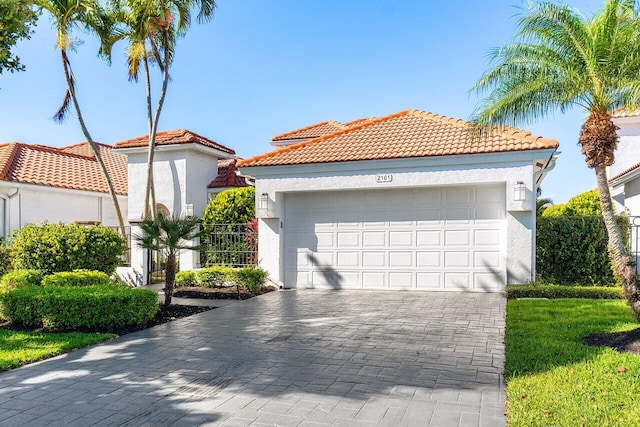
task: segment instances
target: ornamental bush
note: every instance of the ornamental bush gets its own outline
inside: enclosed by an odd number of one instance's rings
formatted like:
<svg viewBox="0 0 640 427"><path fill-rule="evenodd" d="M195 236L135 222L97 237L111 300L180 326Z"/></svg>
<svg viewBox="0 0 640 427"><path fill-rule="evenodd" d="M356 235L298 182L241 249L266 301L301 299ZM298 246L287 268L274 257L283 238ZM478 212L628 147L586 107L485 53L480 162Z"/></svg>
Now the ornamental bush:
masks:
<svg viewBox="0 0 640 427"><path fill-rule="evenodd" d="M509 285L506 290L508 299L527 298L545 298L549 299L570 298L597 299L622 299L624 296L622 289L618 287L586 286L565 286L546 284L534 284L530 285Z"/></svg>
<svg viewBox="0 0 640 427"><path fill-rule="evenodd" d="M5 293L0 295L3 316L11 320L13 324L30 328L42 327L51 330L80 330L117 331L118 328L144 324L153 318L159 309L157 294L152 290L132 288L124 285L109 284L110 285L79 286L50 286L46 287L28 286Z"/></svg>
<svg viewBox="0 0 640 427"><path fill-rule="evenodd" d="M192 270L182 271L176 273L175 282L176 286L197 286L198 284L196 272Z"/></svg>
<svg viewBox="0 0 640 427"><path fill-rule="evenodd" d="M103 272L86 270L75 270L72 272L59 272L43 277L42 282L42 286L84 286L99 285L112 284L113 282L110 276Z"/></svg>
<svg viewBox="0 0 640 427"><path fill-rule="evenodd" d="M45 223L41 225L29 224L19 230L12 238L12 249L15 267L23 269L38 269L44 274L81 269L101 271L108 274L112 274L121 262L121 256L127 251L127 242L113 229L101 226L83 226L76 224L51 224Z"/></svg>
<svg viewBox="0 0 640 427"><path fill-rule="evenodd" d="M565 285L573 284L614 286L616 282L612 270L608 254L608 239L604 222L601 216L570 216L550 217L543 215L537 222L536 230L537 236L536 259L536 267L538 279L544 282ZM623 239L628 240L629 222L627 217L622 216L617 219L623 235Z"/></svg>
<svg viewBox="0 0 640 427"><path fill-rule="evenodd" d="M218 287L226 285L229 282L233 282L234 278L234 269L228 266L216 265L196 271L198 286L211 287Z"/></svg>
<svg viewBox="0 0 640 427"><path fill-rule="evenodd" d="M248 266L250 267L245 267L234 270L234 281L241 286L247 289L254 294L259 294L259 293L267 278L267 274L265 270L256 267Z"/></svg>
<svg viewBox="0 0 640 427"><path fill-rule="evenodd" d="M223 191L219 193L212 199L204 210L203 219L203 224L244 224L252 220L255 216L255 187L247 186L249 187L236 188Z"/></svg>
<svg viewBox="0 0 640 427"><path fill-rule="evenodd" d="M42 273L38 270L14 270L5 274L0 281L0 293L4 293L27 286L40 286L43 278Z"/></svg>
<svg viewBox="0 0 640 427"><path fill-rule="evenodd" d="M569 201L565 204L561 204L553 205L547 208L542 212L542 216L546 217L569 216L601 216L602 213L599 198L598 190L594 190L579 194L569 199Z"/></svg>

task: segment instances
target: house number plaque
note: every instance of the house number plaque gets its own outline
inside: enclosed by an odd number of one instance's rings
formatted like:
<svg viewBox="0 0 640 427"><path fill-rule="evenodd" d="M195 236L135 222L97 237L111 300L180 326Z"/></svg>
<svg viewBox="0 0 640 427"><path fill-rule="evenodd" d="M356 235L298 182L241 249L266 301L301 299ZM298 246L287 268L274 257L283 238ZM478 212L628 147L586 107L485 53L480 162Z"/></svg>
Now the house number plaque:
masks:
<svg viewBox="0 0 640 427"><path fill-rule="evenodd" d="M392 174L377 174L376 177L376 182L379 183L392 182L393 176Z"/></svg>

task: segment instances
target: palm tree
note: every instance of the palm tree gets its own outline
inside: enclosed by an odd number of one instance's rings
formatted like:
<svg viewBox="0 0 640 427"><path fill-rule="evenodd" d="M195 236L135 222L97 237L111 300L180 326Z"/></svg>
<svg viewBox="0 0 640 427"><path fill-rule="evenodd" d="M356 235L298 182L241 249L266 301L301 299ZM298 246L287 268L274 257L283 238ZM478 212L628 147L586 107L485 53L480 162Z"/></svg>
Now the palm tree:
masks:
<svg viewBox="0 0 640 427"><path fill-rule="evenodd" d="M173 59L176 39L186 34L191 22L191 9L199 8L197 19L199 23L208 22L213 16L213 12L216 6L215 0L111 0L109 9L116 26L110 37L106 38L102 48L103 55L110 58L112 45L119 40L126 39L129 45L127 53L129 80L138 81L141 65L145 75L148 125L149 133L146 182L143 214L145 218L154 218L156 214L156 207L153 174L153 165L156 135L170 77L169 70ZM162 83L154 114L153 110L150 63L157 64L162 74Z"/></svg>
<svg viewBox="0 0 640 427"><path fill-rule="evenodd" d="M640 101L640 25L635 0L606 0L604 8L587 19L570 7L546 2L530 4L520 17L513 42L492 52L492 66L472 88L477 93L490 93L476 108L474 120L483 132L495 125L516 125L545 117L558 110L564 112L572 107L583 108L587 114L579 140L588 167L595 170L602 212L609 239L609 249L614 270L622 285L626 297L636 317L640 320L640 290L637 285L635 268L628 253L615 217L605 168L613 163L618 137L611 113L617 109L635 107Z"/></svg>
<svg viewBox="0 0 640 427"><path fill-rule="evenodd" d="M164 303L166 308L170 307L175 283L175 278L177 270L177 256L181 250L202 250L202 245L191 243L195 240L203 236L203 231L199 228L200 220L196 217L191 217L179 218L171 216L165 216L160 213L153 219L145 219L140 225L142 234L135 237L140 247L155 251L161 251L166 258L165 284L164 291L165 299Z"/></svg>
<svg viewBox="0 0 640 427"><path fill-rule="evenodd" d="M87 128L77 99L75 87L75 80L67 50L74 47L74 41L69 33L76 27L80 26L93 29L98 34L102 15L99 3L94 0L34 0L36 5L50 14L56 29L56 45L60 52L64 74L67 85L66 93L62 105L53 118L57 121L63 121L72 103L82 131L89 144L106 181L107 185L117 217L122 236L127 237L121 210L112 181L98 148Z"/></svg>

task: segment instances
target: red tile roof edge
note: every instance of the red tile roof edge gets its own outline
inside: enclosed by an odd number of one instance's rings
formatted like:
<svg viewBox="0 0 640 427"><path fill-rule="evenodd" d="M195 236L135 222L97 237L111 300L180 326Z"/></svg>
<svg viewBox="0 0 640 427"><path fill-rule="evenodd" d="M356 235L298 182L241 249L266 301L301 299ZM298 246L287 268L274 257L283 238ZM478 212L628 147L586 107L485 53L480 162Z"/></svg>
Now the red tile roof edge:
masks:
<svg viewBox="0 0 640 427"><path fill-rule="evenodd" d="M15 159L16 154L19 143L15 142L0 144L0 148L5 146L9 146L11 151L7 158L4 165L2 165L2 169L0 171L0 179L3 180L5 179L9 170Z"/></svg>
<svg viewBox="0 0 640 427"><path fill-rule="evenodd" d="M622 172L618 174L613 177L609 178L609 182L611 182L622 177L627 174L639 168L640 168L640 163L639 163L630 167Z"/></svg>
<svg viewBox="0 0 640 427"><path fill-rule="evenodd" d="M289 138L290 135L298 134L311 129L325 125L330 124L334 124L342 127L346 125L333 120L327 120L294 130L286 132L282 134L274 136L271 140L273 141L277 141L289 139L298 139L296 138Z"/></svg>
<svg viewBox="0 0 640 427"><path fill-rule="evenodd" d="M181 132L183 137L186 135L189 140L192 137L199 138L207 142L218 149L229 154L235 155L235 150L234 150L219 143L190 130L181 128L172 130L160 131L156 133L156 145L177 145L182 144L185 142L175 144L167 143L158 143L158 137L172 132ZM117 149L146 147L148 144L148 138L149 134L147 134L125 140L116 142L112 148ZM196 143L201 145L208 146L197 141L189 141L186 143ZM142 142L135 145L128 145L133 143L138 140Z"/></svg>
<svg viewBox="0 0 640 427"><path fill-rule="evenodd" d="M304 146L312 144L350 132L364 128L378 123L409 114L415 110L405 110L390 115L374 119L370 121L366 121L358 125L342 129L338 131L320 136L315 138L290 145L259 155L243 160L237 162L237 167L250 166L251 163L267 158L272 157L285 152L291 151Z"/></svg>
<svg viewBox="0 0 640 427"><path fill-rule="evenodd" d="M89 145L89 141L84 141L82 142L58 148L59 150L64 151L72 149L83 146L84 145ZM113 145L106 144L99 142L94 141L94 145L108 148L113 149Z"/></svg>

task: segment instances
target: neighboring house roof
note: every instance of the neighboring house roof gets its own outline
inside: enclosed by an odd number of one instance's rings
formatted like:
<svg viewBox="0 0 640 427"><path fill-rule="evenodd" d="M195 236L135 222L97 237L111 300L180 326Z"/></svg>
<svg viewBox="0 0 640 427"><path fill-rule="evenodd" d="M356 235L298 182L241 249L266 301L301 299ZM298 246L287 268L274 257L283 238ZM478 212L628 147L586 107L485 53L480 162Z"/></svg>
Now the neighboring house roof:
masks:
<svg viewBox="0 0 640 427"><path fill-rule="evenodd" d="M640 163L639 163L632 166L620 173L610 178L609 177L609 182L611 182L620 178L640 168Z"/></svg>
<svg viewBox="0 0 640 427"><path fill-rule="evenodd" d="M284 133L273 137L271 141L278 141L296 139L308 139L317 137L335 132L344 129L345 125L335 121L326 121L318 123L305 127Z"/></svg>
<svg viewBox="0 0 640 427"><path fill-rule="evenodd" d="M614 118L618 118L635 117L640 116L640 108L621 108L614 111L613 110L612 117Z"/></svg>
<svg viewBox="0 0 640 427"><path fill-rule="evenodd" d="M225 159L223 160L218 160L218 175L208 186L208 188L240 187L244 187L248 186L246 179L236 174L236 159Z"/></svg>
<svg viewBox="0 0 640 427"><path fill-rule="evenodd" d="M80 152L87 153L85 143L67 147L61 149L39 145L34 145L12 142L0 145L0 180L22 183L88 191L108 193L108 187L95 157L75 153ZM103 144L99 144L100 151L110 175L117 194L127 195L127 160L125 156L111 152L111 147Z"/></svg>
<svg viewBox="0 0 640 427"><path fill-rule="evenodd" d="M164 145L187 144L194 143L209 147L231 154L235 154L235 151L216 142L208 139L191 131L183 129L157 132L155 144L159 146ZM148 134L140 137L118 142L114 146L115 149L145 147L148 145Z"/></svg>
<svg viewBox="0 0 640 427"><path fill-rule="evenodd" d="M384 117L370 120L341 130L309 140L301 142L238 162L238 167L286 165L404 158L466 154L507 152L540 149L555 149L559 145L557 141L536 136L527 131L506 127L484 136L473 137L472 124L466 121L415 110L407 110Z"/></svg>

